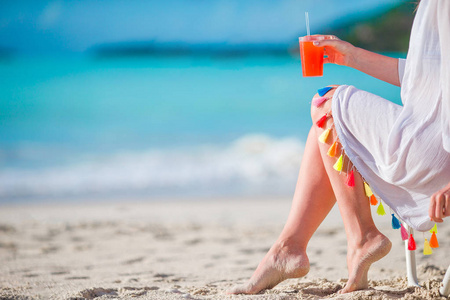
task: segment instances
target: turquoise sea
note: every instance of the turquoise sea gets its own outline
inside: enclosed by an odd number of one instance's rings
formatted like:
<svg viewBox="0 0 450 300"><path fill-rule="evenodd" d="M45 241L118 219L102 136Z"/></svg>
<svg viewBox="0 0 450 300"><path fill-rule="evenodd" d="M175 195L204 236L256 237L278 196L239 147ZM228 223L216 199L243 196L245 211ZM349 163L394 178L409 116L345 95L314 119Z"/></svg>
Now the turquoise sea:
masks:
<svg viewBox="0 0 450 300"><path fill-rule="evenodd" d="M345 67L326 65L323 78L302 78L299 57L278 56L233 57L229 58L199 57L128 57L102 58L86 55L56 55L52 56L14 56L0 61L0 202L20 201L122 198L194 197L292 194L298 171L304 143L311 124L309 112L311 99L317 88L330 84L352 84L400 104L400 89Z"/></svg>

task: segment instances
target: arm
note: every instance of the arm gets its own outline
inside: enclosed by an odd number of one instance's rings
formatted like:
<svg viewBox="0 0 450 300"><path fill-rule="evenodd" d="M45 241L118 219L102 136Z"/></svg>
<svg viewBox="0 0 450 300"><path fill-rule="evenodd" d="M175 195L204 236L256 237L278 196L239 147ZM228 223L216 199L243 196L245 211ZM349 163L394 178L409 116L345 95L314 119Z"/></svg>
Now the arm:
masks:
<svg viewBox="0 0 450 300"><path fill-rule="evenodd" d="M400 87L400 83L398 69L398 59L382 55L356 47L347 42L334 38L336 39L328 39L315 42L314 45L319 46L324 46L326 56L323 63L334 63L340 65L344 65L356 69L376 78Z"/></svg>
<svg viewBox="0 0 450 300"><path fill-rule="evenodd" d="M429 208L429 215L431 220L437 222L443 222L443 218L450 216L450 182L448 185L439 191L432 195Z"/></svg>

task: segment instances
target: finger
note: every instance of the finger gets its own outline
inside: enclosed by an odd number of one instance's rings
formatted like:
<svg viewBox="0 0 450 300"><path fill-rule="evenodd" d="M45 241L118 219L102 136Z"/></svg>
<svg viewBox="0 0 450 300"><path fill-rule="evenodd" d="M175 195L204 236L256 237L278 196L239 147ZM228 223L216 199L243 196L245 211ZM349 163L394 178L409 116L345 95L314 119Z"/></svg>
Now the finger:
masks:
<svg viewBox="0 0 450 300"><path fill-rule="evenodd" d="M446 217L450 216L450 197L446 192L445 196L445 200L444 213L444 217Z"/></svg>
<svg viewBox="0 0 450 300"><path fill-rule="evenodd" d="M339 38L337 36L333 35L326 35L325 38L327 40L339 40Z"/></svg>
<svg viewBox="0 0 450 300"><path fill-rule="evenodd" d="M440 219L442 219L444 216L443 212L444 210L445 201L444 196L443 194L438 194L436 200L435 216Z"/></svg>
<svg viewBox="0 0 450 300"><path fill-rule="evenodd" d="M436 204L435 195L432 195L431 200L430 198L429 212L429 216L431 220L436 222L435 216Z"/></svg>
<svg viewBox="0 0 450 300"><path fill-rule="evenodd" d="M330 39L328 40L317 40L313 42L314 47L315 46L322 47L327 46L331 47L335 47L337 43L341 42L340 40L334 39Z"/></svg>

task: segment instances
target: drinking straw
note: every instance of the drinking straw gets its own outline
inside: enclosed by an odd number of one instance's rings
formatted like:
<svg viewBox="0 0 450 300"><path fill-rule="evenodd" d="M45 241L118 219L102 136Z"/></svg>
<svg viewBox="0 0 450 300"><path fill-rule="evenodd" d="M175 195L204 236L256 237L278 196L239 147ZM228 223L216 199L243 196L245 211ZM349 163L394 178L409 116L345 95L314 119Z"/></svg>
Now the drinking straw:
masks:
<svg viewBox="0 0 450 300"><path fill-rule="evenodd" d="M309 13L307 12L305 12L305 16L306 24L307 33L308 37L310 35L310 31L309 18Z"/></svg>

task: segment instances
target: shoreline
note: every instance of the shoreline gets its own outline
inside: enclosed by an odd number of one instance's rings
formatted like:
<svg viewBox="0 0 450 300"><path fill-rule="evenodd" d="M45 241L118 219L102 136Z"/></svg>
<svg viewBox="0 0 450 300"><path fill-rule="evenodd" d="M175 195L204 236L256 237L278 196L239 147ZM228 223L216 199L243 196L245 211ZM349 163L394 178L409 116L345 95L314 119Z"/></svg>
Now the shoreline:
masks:
<svg viewBox="0 0 450 300"><path fill-rule="evenodd" d="M403 243L397 231L390 228L390 217L373 214L377 226L393 243L391 253L371 267L369 289L344 295L335 294L346 280L346 237L337 207L334 208L311 240L308 250L311 266L311 273L300 279L289 279L271 290L252 296L239 295L233 296L226 295L225 291L232 286L246 281L277 237L283 226L290 208L291 197L271 197L255 199L243 197L191 201L172 199L168 201L127 201L115 202L8 205L0 205L0 258L3 263L0 267L0 298L15 299L127 299L131 297L139 299L351 299L358 296L367 299L396 299L413 297L437 299L438 280L450 263L450 258L445 255L450 243L445 237L450 236L450 228L444 224L438 227L439 248L430 256L422 256L423 244L422 233L417 235L418 250L416 254L419 282L426 286L421 289L407 288Z"/></svg>

